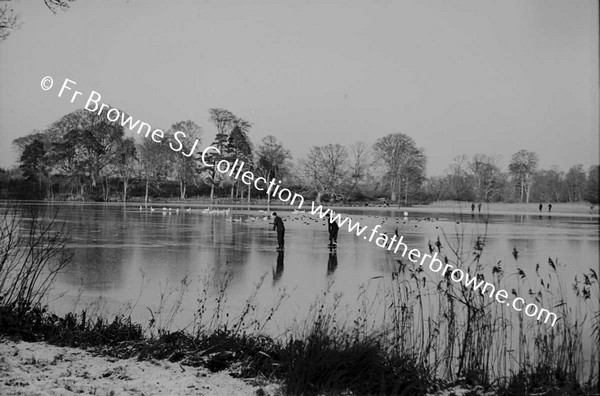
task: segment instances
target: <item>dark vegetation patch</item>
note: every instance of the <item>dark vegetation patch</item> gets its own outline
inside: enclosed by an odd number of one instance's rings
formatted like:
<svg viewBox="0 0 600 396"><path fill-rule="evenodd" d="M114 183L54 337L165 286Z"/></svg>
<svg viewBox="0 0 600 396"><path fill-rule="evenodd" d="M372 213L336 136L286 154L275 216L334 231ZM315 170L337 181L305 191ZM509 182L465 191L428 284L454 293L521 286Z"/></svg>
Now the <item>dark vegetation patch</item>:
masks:
<svg viewBox="0 0 600 396"><path fill-rule="evenodd" d="M315 330L305 339L290 338L284 341L278 341L264 335L250 335L236 333L224 327L205 334L192 335L181 331L161 334L155 337L145 337L141 326L122 316L117 316L111 321L99 318L93 320L86 318L86 312L82 311L80 315L69 314L60 317L41 308L23 309L3 305L0 309L0 333L5 336L30 342L47 342L55 345L91 349L98 353L119 358L137 358L141 360L160 359L196 367L203 366L214 372L229 369L236 377L249 378L260 377L283 382L285 391L290 394L338 394L345 391L354 394L402 394L423 395L430 385L426 370L418 364L414 358L390 354L376 339L358 340L344 333L335 338Z"/></svg>

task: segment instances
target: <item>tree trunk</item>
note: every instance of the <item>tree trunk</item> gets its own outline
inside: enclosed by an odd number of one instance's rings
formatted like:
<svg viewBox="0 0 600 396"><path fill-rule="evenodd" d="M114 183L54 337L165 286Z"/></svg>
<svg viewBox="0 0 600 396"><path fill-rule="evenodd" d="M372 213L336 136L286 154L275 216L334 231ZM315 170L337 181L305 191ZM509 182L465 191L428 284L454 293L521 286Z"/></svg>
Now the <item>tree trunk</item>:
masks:
<svg viewBox="0 0 600 396"><path fill-rule="evenodd" d="M523 179L521 179L521 185L520 198L520 202L523 202L524 200L524 198L525 184Z"/></svg>
<svg viewBox="0 0 600 396"><path fill-rule="evenodd" d="M149 185L149 178L146 178L145 195L145 202L147 205L148 201Z"/></svg>
<svg viewBox="0 0 600 396"><path fill-rule="evenodd" d="M181 199L185 199L186 193L186 189L187 185L186 185L185 181L180 179L180 195Z"/></svg>
<svg viewBox="0 0 600 396"><path fill-rule="evenodd" d="M128 182L126 178L124 178L123 181L123 202L125 203L127 200L127 192Z"/></svg>
<svg viewBox="0 0 600 396"><path fill-rule="evenodd" d="M210 196L211 202L214 198L214 182L212 182L211 185L211 191Z"/></svg>
<svg viewBox="0 0 600 396"><path fill-rule="evenodd" d="M108 178L106 178L102 181L104 200L104 202L107 202L109 197L110 192L110 188Z"/></svg>
<svg viewBox="0 0 600 396"><path fill-rule="evenodd" d="M396 177L392 176L390 184L391 190L390 197L390 201L393 202L397 202L398 199L397 194L397 185L400 184L397 179ZM400 185L400 189L401 191L401 187Z"/></svg>
<svg viewBox="0 0 600 396"><path fill-rule="evenodd" d="M316 203L319 204L321 203L321 197L323 194L323 192L319 191L317 192Z"/></svg>
<svg viewBox="0 0 600 396"><path fill-rule="evenodd" d="M248 190L247 201L249 205L251 201L251 187L252 186L248 185Z"/></svg>
<svg viewBox="0 0 600 396"><path fill-rule="evenodd" d="M53 200L53 191L52 180L49 176L48 178L47 189L47 198Z"/></svg>

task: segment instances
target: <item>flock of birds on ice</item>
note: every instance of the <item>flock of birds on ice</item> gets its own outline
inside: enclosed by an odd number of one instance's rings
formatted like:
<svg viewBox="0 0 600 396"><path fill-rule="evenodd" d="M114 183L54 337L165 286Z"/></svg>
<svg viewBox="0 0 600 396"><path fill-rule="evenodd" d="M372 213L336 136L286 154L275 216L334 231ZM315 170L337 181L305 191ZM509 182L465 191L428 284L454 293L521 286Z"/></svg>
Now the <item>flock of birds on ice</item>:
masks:
<svg viewBox="0 0 600 396"><path fill-rule="evenodd" d="M200 210L199 213L206 215L221 215L226 216L225 221L241 223L244 222L269 221L271 219L269 214L270 213L264 210L258 210L259 216L248 216L245 220L241 217L235 218L231 215L231 208L225 209L218 209L206 208ZM177 215L181 212L193 212L191 207L184 209L168 207L163 207L159 210L151 206L148 208L150 212L160 212L163 216L175 214ZM304 209L301 211L294 208L294 214L298 214L305 213ZM140 204L139 209L140 212L144 211L144 207Z"/></svg>
<svg viewBox="0 0 600 396"><path fill-rule="evenodd" d="M263 210L258 210L258 216L249 215L245 219L241 217L234 218L232 214L232 209L217 209L211 208L199 209L172 207L163 207L159 209L153 207L145 208L140 204L139 211L142 212L148 210L153 213L156 212L160 213L164 216L189 212L199 213L203 215L210 215L225 216L225 221L236 223L253 223L262 221L267 222L271 220L270 212ZM326 224L327 219L322 219L317 215L306 214L305 210L294 209L292 213L284 212L282 213L295 215L289 216L284 220L287 222L301 222L305 225L311 225L311 223ZM373 216L358 216L350 219L353 221L357 220L361 221L368 218L382 219L381 225L384 226L386 222L391 223L395 220L395 225L399 225L401 219L404 224L409 223L408 212L404 211L402 220L400 217ZM426 217L421 219L417 218L411 219L413 222L418 223L422 221L429 222L434 222L439 220L439 218ZM397 227L394 234L398 235ZM419 227L415 223L414 228Z"/></svg>

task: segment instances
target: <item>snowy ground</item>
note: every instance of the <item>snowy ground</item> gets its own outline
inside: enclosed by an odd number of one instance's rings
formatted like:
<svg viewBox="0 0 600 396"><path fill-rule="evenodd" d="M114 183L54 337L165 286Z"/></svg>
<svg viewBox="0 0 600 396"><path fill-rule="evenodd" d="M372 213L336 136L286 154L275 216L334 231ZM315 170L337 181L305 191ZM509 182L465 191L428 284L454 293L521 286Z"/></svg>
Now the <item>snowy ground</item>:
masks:
<svg viewBox="0 0 600 396"><path fill-rule="evenodd" d="M277 394L277 386L271 384L263 387L254 386L232 377L225 372L211 373L205 369L183 366L165 361L139 361L132 359L122 360L98 356L79 349L53 346L43 343L14 342L0 338L0 395L127 395L273 395Z"/></svg>
<svg viewBox="0 0 600 396"><path fill-rule="evenodd" d="M23 395L101 395L114 396L137 395L195 395L228 396L240 395L275 396L283 394L276 384L253 385L232 377L225 372L212 373L202 368L195 368L165 361L139 361L132 359L118 359L94 355L81 349L54 346L42 343L14 342L0 337L0 396ZM429 394L428 396L493 396L494 392L485 392L481 389L468 389L457 387Z"/></svg>

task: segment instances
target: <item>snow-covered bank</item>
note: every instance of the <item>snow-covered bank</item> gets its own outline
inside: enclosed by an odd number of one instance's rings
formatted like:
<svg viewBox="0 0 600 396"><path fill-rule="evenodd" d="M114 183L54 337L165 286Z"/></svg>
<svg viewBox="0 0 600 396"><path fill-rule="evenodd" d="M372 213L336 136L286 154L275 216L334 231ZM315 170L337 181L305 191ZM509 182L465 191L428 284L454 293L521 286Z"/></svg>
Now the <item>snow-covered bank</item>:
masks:
<svg viewBox="0 0 600 396"><path fill-rule="evenodd" d="M94 355L81 349L55 346L43 343L14 342L4 338L0 340L0 395L73 395L77 394L96 395L272 395L278 394L276 385L254 386L239 379L234 378L225 372L212 373L203 368L195 368L165 361L138 361L134 359L123 360Z"/></svg>

